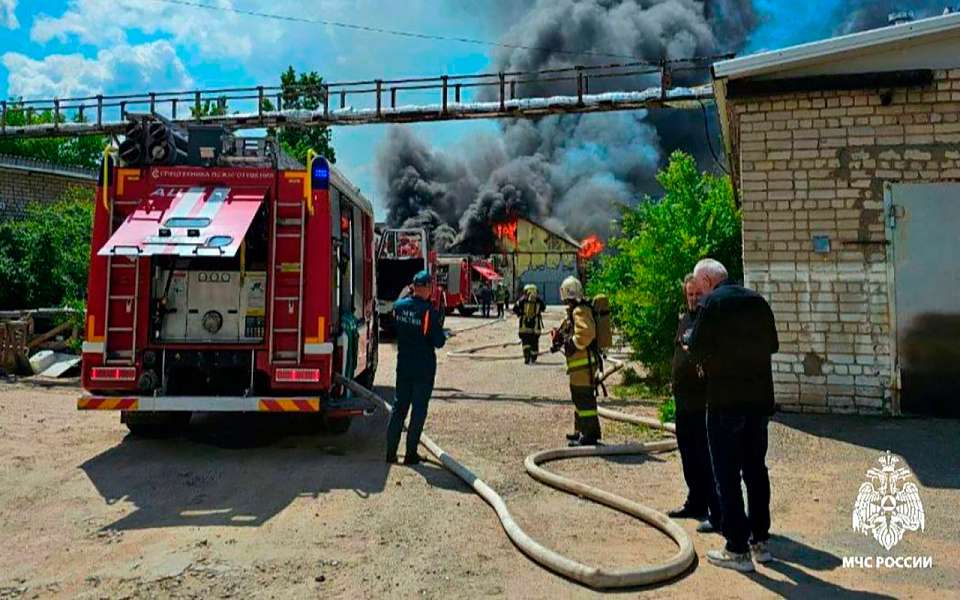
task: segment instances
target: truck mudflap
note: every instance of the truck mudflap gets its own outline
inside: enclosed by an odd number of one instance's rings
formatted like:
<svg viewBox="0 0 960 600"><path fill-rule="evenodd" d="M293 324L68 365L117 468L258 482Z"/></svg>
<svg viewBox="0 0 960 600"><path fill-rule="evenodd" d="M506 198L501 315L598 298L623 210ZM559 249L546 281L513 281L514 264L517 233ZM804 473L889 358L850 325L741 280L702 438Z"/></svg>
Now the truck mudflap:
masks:
<svg viewBox="0 0 960 600"><path fill-rule="evenodd" d="M368 404L354 398L322 402L320 397L255 397L233 396L133 396L125 397L103 396L83 396L77 400L77 410L169 411L234 412L322 413L334 417L359 416L372 413L371 408Z"/></svg>

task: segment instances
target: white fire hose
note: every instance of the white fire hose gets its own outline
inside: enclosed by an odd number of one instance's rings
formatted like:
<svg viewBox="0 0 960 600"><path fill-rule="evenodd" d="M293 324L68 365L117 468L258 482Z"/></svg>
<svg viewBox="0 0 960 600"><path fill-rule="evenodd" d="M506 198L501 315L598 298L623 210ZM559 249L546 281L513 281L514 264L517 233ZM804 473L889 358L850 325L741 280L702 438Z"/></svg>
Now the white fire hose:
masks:
<svg viewBox="0 0 960 600"><path fill-rule="evenodd" d="M642 520L670 537L678 548L677 552L663 563L628 568L610 569L583 564L544 546L528 535L515 521L502 497L497 492L465 466L448 454L424 433L420 442L440 463L473 488L495 511L507 535L516 546L529 557L550 570L595 589L619 588L650 585L674 578L686 571L693 563L696 557L693 544L685 530L664 514L654 509L593 486L568 478L544 469L541 464L552 461L580 457L645 454L670 451L677 447L675 439L644 443L612 446L587 446L544 450L527 456L524 462L527 472L535 479L547 485L596 502ZM602 417L651 427L673 433L675 429L672 424L662 424L656 419L623 413L600 407L597 412ZM356 383L336 375L337 381L368 400L391 412L392 406L379 396ZM603 379L622 367L622 362L609 358L615 367L603 375Z"/></svg>

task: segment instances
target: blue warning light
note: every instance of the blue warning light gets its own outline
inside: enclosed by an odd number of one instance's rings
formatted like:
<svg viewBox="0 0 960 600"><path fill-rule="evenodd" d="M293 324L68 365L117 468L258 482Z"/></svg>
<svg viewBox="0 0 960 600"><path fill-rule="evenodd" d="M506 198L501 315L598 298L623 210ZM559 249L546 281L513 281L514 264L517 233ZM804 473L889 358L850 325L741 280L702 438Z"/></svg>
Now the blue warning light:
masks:
<svg viewBox="0 0 960 600"><path fill-rule="evenodd" d="M329 166L326 160L321 157L316 157L313 162L311 172L312 188L316 190L329 188L330 170Z"/></svg>

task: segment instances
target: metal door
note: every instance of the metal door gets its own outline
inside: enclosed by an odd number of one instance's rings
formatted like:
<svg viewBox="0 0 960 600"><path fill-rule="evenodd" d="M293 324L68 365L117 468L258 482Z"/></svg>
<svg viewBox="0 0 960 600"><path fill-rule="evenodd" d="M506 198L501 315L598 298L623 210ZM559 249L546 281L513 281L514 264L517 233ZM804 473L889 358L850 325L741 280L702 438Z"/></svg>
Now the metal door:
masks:
<svg viewBox="0 0 960 600"><path fill-rule="evenodd" d="M898 184L889 186L886 210L893 245L895 294L894 302L898 361L901 385L901 411L905 413L960 417L960 184L952 183L933 184Z"/></svg>

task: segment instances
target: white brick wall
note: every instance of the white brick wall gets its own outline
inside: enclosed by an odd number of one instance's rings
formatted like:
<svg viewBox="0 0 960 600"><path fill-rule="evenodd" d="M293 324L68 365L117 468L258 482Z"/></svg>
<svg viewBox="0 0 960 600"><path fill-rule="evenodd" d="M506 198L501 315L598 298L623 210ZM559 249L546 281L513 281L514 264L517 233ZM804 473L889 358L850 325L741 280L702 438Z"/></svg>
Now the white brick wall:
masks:
<svg viewBox="0 0 960 600"><path fill-rule="evenodd" d="M960 70L937 72L934 84L926 89L897 90L886 106L876 90L809 92L762 99L737 99L730 103L731 132L740 161L738 183L743 211L744 266L746 283L769 298L777 318L782 350L774 358L775 397L784 409L807 412L874 413L893 411L891 325L888 316L887 248L883 209L883 183L897 181L939 181L960 179ZM831 253L815 254L811 244L814 234L830 237Z"/></svg>

